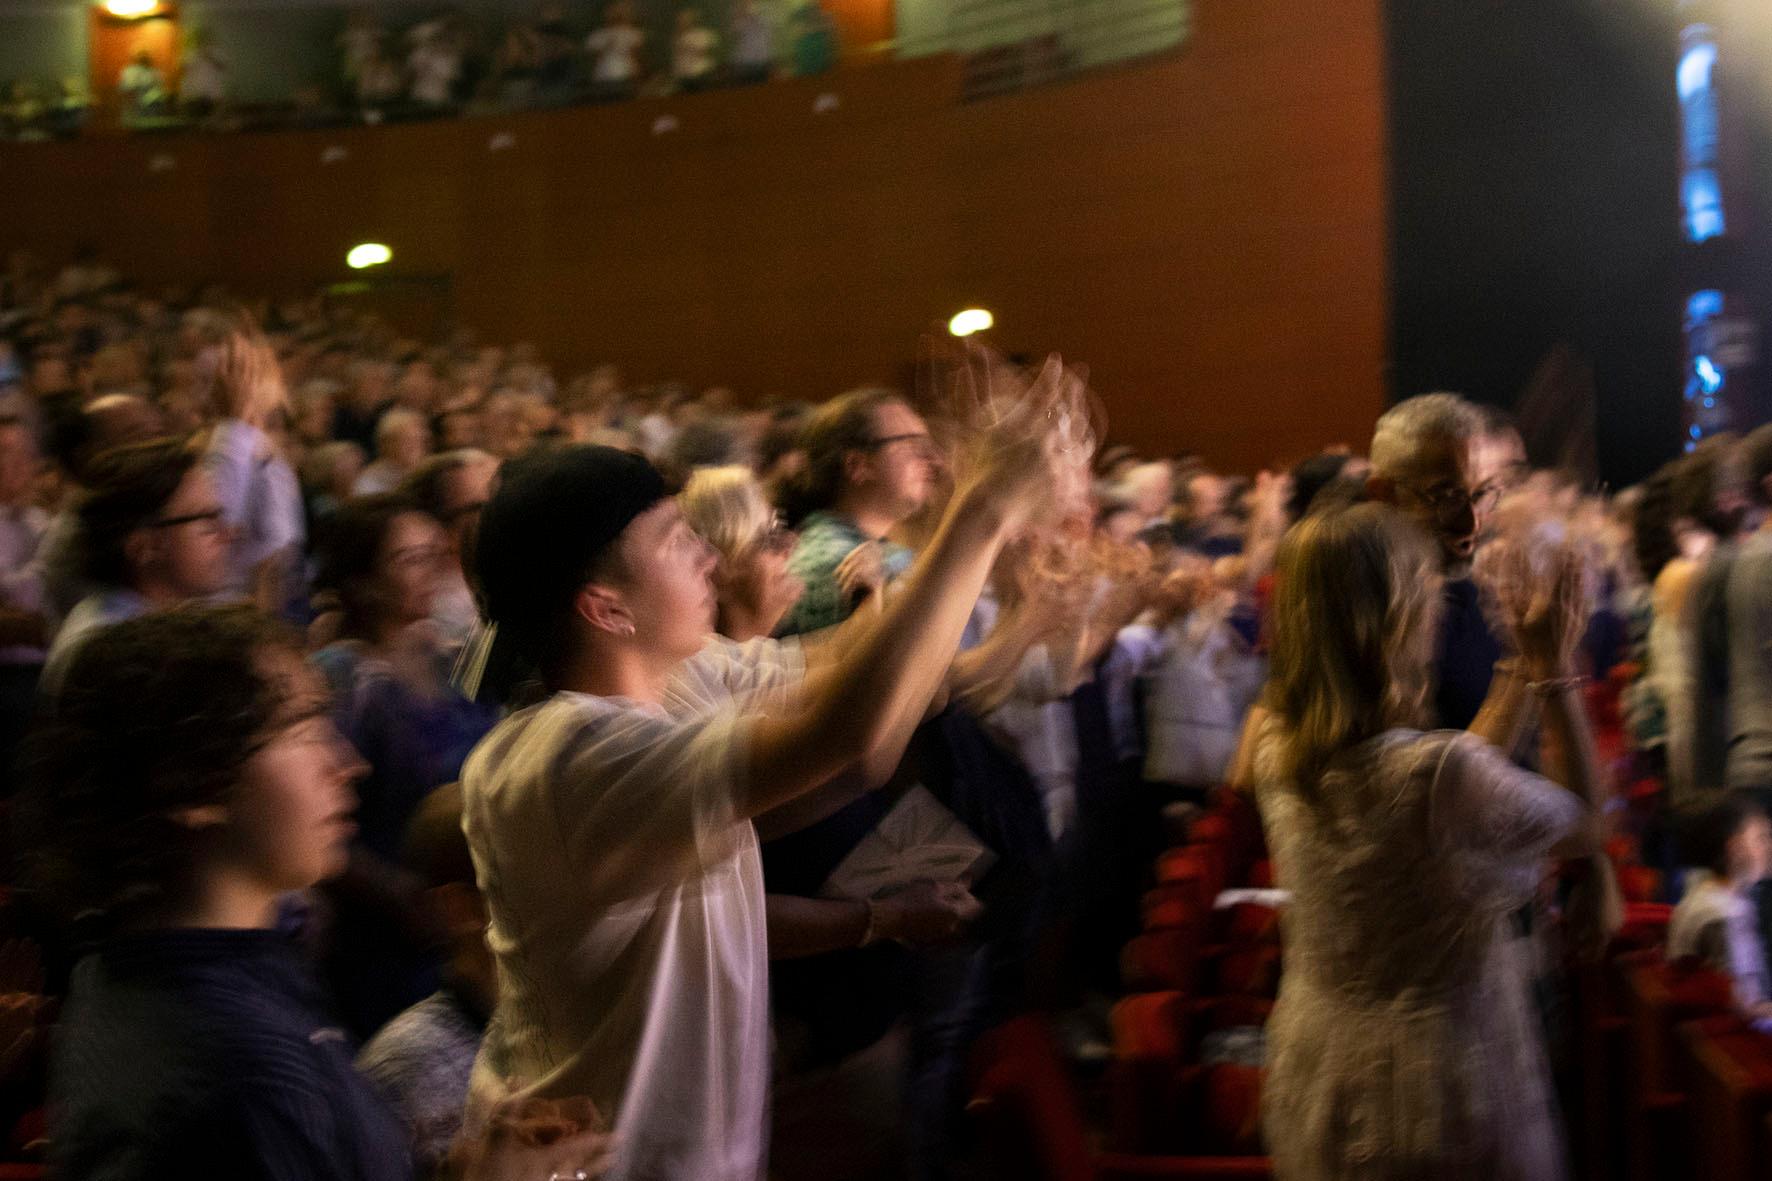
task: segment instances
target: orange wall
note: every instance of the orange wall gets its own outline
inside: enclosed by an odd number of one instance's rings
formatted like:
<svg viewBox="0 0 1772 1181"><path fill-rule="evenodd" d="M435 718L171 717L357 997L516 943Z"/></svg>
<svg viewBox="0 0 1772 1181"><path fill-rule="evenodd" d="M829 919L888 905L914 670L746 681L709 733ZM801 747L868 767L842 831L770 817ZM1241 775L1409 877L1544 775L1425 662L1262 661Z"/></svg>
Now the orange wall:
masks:
<svg viewBox="0 0 1772 1181"><path fill-rule="evenodd" d="M1238 468L1295 456L1329 441L1362 443L1381 404L1386 350L1386 165L1378 0L1198 0L1191 44L1180 54L1009 97L959 104L957 64L944 59L883 65L748 91L499 118L345 131L0 146L0 241L53 256L87 241L146 281L218 278L243 287L284 290L340 277L346 247L367 238L392 244L399 273L453 276L457 312L490 339L532 339L570 366L611 358L639 380L671 378L815 398L866 380L902 378L928 325L972 303L997 313L996 344L1009 351L1057 350L1089 364L1119 438L1166 449L1186 447ZM836 93L840 109L815 115L814 95ZM653 135L658 115L676 116L677 131ZM342 145L348 158L323 166L322 151ZM496 133L513 135L514 147L489 151Z"/></svg>

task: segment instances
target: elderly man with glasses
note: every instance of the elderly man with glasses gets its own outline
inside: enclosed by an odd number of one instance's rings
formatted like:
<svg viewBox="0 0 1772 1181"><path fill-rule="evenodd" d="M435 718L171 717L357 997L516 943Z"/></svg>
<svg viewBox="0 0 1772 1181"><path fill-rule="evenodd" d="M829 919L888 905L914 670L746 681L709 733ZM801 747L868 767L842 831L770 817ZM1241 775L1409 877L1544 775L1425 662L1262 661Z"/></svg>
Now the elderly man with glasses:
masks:
<svg viewBox="0 0 1772 1181"><path fill-rule="evenodd" d="M1483 615L1478 589L1470 574L1471 564L1510 475L1505 455L1492 437L1482 409L1455 394L1434 393L1402 401L1379 419L1373 437L1368 492L1374 500L1389 503L1421 525L1436 541L1445 578L1445 599L1437 658L1439 678L1434 702L1440 725L1452 728L1470 727L1484 703L1496 663L1505 654Z"/></svg>

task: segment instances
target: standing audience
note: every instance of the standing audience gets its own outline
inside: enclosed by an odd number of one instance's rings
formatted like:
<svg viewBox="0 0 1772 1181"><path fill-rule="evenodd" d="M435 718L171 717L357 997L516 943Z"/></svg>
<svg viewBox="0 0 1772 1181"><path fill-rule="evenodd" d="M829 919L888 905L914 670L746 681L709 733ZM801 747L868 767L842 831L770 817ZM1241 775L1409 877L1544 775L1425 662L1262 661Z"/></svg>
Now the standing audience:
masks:
<svg viewBox="0 0 1772 1181"><path fill-rule="evenodd" d="M1656 689L1677 723L1669 791L1696 804L1684 898L1668 852L1669 950L1728 972L1744 1014L1766 1017L1764 732L1771 732L1761 625L1772 435L1711 443L1613 502L1527 469L1508 421L1449 393L1407 400L1381 417L1366 461L1333 450L1250 481L1116 447L1091 497L1086 402L1074 380L991 361L985 388L1014 398L968 411L877 389L754 411L724 388L633 387L611 366L558 378L531 346L408 340L371 317L319 301L280 300L241 314L215 293L146 298L90 259L53 281L21 264L1 283L0 556L0 743L38 714L13 813L20 903L44 917L52 965L78 962L55 1046L49 1143L63 1174L696 1178L966 1176L953 1134L967 1054L985 1025L1032 1007L1060 1010L1073 1049L1097 1039L1083 987L1115 988L1115 957L1178 796L1225 808L1225 779L1253 788L1285 903L1280 1000L1267 1030L1266 1129L1279 1177L1558 1176L1563 1148L1545 1060L1557 1047L1555 939L1593 951L1618 921L1584 673ZM507 66L524 90L560 85L539 46L577 44L564 11L549 6ZM625 4L598 30L596 65L639 85L645 36ZM1588 621L1635 596L1654 609L1642 674ZM730 79L769 73L768 20L741 0L728 27ZM683 86L711 83L720 46L689 10L665 68ZM387 53L379 28L354 23L359 78ZM461 56L463 28L442 22L418 46ZM1652 751L1625 751L1640 778L1659 781Z"/></svg>

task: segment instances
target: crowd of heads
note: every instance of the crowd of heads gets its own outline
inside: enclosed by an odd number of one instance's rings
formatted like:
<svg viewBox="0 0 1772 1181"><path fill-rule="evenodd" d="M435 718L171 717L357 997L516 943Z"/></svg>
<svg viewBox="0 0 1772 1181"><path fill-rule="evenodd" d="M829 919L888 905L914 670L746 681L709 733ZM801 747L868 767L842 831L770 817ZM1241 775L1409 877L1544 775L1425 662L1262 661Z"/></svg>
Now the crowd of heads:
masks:
<svg viewBox="0 0 1772 1181"><path fill-rule="evenodd" d="M1435 725L1447 587L1471 582L1495 633L1523 659L1595 674L1649 682L1631 626L1671 610L1655 597L1674 564L1701 562L1772 509L1772 428L1709 442L1616 497L1530 465L1507 417L1450 393L1410 398L1380 417L1366 455L1340 445L1249 476L1217 471L1197 456L1101 445L1102 408L1071 370L960 351L924 390L860 388L814 404L626 380L613 364L565 374L527 344L486 343L464 328L436 341L409 339L363 311L320 297L243 303L221 291L144 292L92 260L52 272L19 255L0 279L0 517L27 540L0 575L0 618L16 667L44 666L41 690L11 708L10 741L37 716L19 765L33 792L17 817L31 843L19 862L69 931L117 930L138 922L261 921L295 895L350 876L365 845L406 876L395 900L448 931L458 975L492 989L454 773L521 682L545 692L581 682L586 666L685 661L717 633L736 641L819 628L888 601L914 553L951 524L943 509L970 482L1010 479L1002 450L1037 445L1050 461L1041 509L997 560L988 597L1060 666L1058 698L1124 657L1147 692L1144 717L1115 735L1142 757L1148 729L1190 718L1233 732L1257 709L1284 726L1287 774L1308 785L1337 753L1393 728ZM1765 824L1743 796L1688 823L1691 865L1765 874ZM1041 786L1055 843L1074 819L1074 769L1044 767L1013 712L1000 715L1008 747ZM1237 777L1229 745L1200 764L1145 764L1146 780L1189 791ZM1007 667L955 686L959 706L995 718L1009 706L1020 651ZM398 690L367 692L360 673L372 659ZM358 838L354 785L369 773ZM1141 627L1155 655L1127 656ZM447 771L426 760L443 747L457 751Z"/></svg>

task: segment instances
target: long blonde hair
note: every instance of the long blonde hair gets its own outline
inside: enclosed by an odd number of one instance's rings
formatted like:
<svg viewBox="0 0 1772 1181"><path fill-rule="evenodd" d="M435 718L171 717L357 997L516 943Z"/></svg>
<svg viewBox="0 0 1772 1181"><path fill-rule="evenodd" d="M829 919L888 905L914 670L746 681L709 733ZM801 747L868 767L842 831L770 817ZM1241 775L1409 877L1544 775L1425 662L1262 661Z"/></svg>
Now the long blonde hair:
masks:
<svg viewBox="0 0 1772 1181"><path fill-rule="evenodd" d="M1309 794L1332 755L1395 726L1420 724L1427 702L1441 586L1430 540L1412 523L1385 505L1364 504L1307 517L1287 533L1278 550L1272 619L1270 675L1265 701L1284 729L1283 768L1289 779Z"/></svg>

